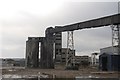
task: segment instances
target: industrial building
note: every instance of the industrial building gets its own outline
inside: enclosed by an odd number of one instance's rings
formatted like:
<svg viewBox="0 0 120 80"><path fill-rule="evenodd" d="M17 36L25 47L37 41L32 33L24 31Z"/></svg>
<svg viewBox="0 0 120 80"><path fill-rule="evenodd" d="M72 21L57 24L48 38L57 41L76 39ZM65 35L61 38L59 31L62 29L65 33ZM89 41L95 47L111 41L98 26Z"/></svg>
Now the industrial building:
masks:
<svg viewBox="0 0 120 80"><path fill-rule="evenodd" d="M100 50L100 54L107 53L108 54L118 54L118 48L119 50L118 46L112 46L108 47L102 48ZM113 52L114 52L115 53L113 53Z"/></svg>
<svg viewBox="0 0 120 80"><path fill-rule="evenodd" d="M120 56L118 51L119 51L117 46L111 47L113 46L109 47L108 47L100 49L100 53L101 55L99 57L99 66L100 70L105 71L120 71L120 61L119 63L120 59Z"/></svg>
<svg viewBox="0 0 120 80"><path fill-rule="evenodd" d="M61 57L62 53L61 55L62 51L62 33L60 31L59 33L55 33L55 61L56 63L60 63L61 61ZM58 26L54 27L57 28L58 28Z"/></svg>
<svg viewBox="0 0 120 80"><path fill-rule="evenodd" d="M90 57L88 56L75 56L75 61L77 64L81 64L82 62L86 62L90 63Z"/></svg>
<svg viewBox="0 0 120 80"><path fill-rule="evenodd" d="M120 59L120 55L114 54L110 54L104 53L100 55L99 58L99 66L100 70L105 71L120 71L120 61L119 63Z"/></svg>
<svg viewBox="0 0 120 80"><path fill-rule="evenodd" d="M55 61L61 61L62 55L61 57L62 53L61 54L62 50L61 45L62 47L61 41L62 43L62 38L60 37L62 37L61 33L66 31L71 33L71 35L68 35L67 41L71 41L71 43L73 44L69 45L69 43L66 44L70 46L72 46L71 52L74 53L73 38L73 31L76 30L84 29L89 28L103 27L104 26L112 25L113 31L117 31L114 29L118 29L118 25L120 24L120 19L119 21L120 15L120 14L116 14L114 15L108 16L100 18L90 20L86 21L73 24L69 25L62 26L58 27L48 27L45 32L45 37L29 37L27 41L26 42L26 68L38 68L53 69L54 67L54 60L53 55L54 57L54 51L55 53ZM67 65L66 65L67 67L70 63L71 65L71 59L72 61L74 56L69 54L70 52L68 53L67 51L67 56L66 60ZM39 62L39 43L41 43L40 52L41 57L40 59L40 63ZM69 49L68 46L66 47ZM116 32L112 33L115 34L115 33ZM69 51L70 51L70 50L66 50ZM55 43L55 47L54 45ZM39 63L40 65L39 67ZM119 47L120 49L120 46Z"/></svg>
<svg viewBox="0 0 120 80"><path fill-rule="evenodd" d="M69 51L69 56L67 57L71 58L73 54L75 57L75 50L72 51L72 50L66 48L62 48L61 51L61 53L57 55L55 56L57 56L56 61L57 59L56 63L64 63L65 65L67 56L67 50L69 50L68 53Z"/></svg>
<svg viewBox="0 0 120 80"><path fill-rule="evenodd" d="M71 58L73 54L75 57L75 50L72 51L72 50L66 48L62 48L62 32L57 32L59 33L55 33L55 63L66 63L67 54L69 51L69 55L68 58ZM55 28L61 28L59 26L55 26Z"/></svg>

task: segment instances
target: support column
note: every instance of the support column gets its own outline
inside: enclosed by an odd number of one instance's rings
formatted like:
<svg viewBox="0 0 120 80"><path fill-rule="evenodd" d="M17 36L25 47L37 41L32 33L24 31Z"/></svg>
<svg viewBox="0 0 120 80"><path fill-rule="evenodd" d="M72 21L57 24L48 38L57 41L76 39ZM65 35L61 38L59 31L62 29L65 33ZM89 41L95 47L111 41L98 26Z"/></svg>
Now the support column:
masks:
<svg viewBox="0 0 120 80"><path fill-rule="evenodd" d="M50 30L53 28L49 27L51 28L47 28L46 32L46 36L42 42L41 43L41 54L40 67L46 69L53 69L54 67L53 53L53 49L54 37L52 33L50 33Z"/></svg>
<svg viewBox="0 0 120 80"><path fill-rule="evenodd" d="M112 46L113 54L117 54L119 53L119 31L120 33L119 29L119 25L111 25L112 31ZM115 53L116 51L115 50L116 46L118 50L117 53Z"/></svg>
<svg viewBox="0 0 120 80"><path fill-rule="evenodd" d="M39 43L38 38L34 38L36 37L32 38L28 38L28 41L26 41L26 56L25 67L28 68L38 68L39 66Z"/></svg>
<svg viewBox="0 0 120 80"><path fill-rule="evenodd" d="M120 55L120 23L118 26L119 30L118 35L119 42L118 40L118 55ZM119 59L120 59L120 58L119 57Z"/></svg>
<svg viewBox="0 0 120 80"><path fill-rule="evenodd" d="M67 38L67 47L66 60L66 70L78 70L78 66L75 66L75 55L74 44L73 35L73 31L68 31Z"/></svg>

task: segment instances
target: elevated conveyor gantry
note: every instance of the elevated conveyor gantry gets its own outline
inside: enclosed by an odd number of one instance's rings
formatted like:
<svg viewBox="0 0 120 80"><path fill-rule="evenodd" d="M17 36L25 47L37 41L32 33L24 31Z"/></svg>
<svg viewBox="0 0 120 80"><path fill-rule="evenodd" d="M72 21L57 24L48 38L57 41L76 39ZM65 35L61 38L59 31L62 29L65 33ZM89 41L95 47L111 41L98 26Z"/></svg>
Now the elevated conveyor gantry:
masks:
<svg viewBox="0 0 120 80"><path fill-rule="evenodd" d="M41 57L40 64L40 68L54 68L53 53L54 36L54 33L69 31L80 30L80 29L93 28L101 27L111 25L119 25L120 23L120 14L116 14L114 15L108 16L95 19L90 20L77 23L63 26L54 28L51 27L47 28L45 34L46 34L43 40L42 39L41 50ZM28 60L26 55L26 61ZM29 48L25 49L28 50L29 50ZM28 54L29 56L29 53L25 53ZM28 67L27 65L26 67ZM34 63L34 60L33 61Z"/></svg>

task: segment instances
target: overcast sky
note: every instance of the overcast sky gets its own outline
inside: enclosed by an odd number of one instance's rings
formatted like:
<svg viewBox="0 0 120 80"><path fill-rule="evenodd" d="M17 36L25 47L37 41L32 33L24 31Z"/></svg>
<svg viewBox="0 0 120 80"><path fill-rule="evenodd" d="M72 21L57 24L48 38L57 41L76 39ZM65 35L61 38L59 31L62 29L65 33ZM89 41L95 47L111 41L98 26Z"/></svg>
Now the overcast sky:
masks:
<svg viewBox="0 0 120 80"><path fill-rule="evenodd" d="M118 13L118 5L117 1L119 0L103 0L107 2L82 2L79 0L72 0L68 1L56 0L1 0L0 3L0 35L0 49L2 55L0 57L8 58L12 57L19 58L25 57L25 50L26 44L25 44L28 37L40 36L41 37L45 35L45 29L48 27L61 26L70 24L78 22L84 21L101 17ZM79 55L84 55L88 54L89 55L94 52L99 52L99 49L102 48L106 47L111 46L112 40L111 34L111 29L108 25L107 27L103 27L94 29L89 29L74 31L74 39L76 54ZM66 32L64 32L63 35L63 47L66 47ZM96 0L94 1L98 1L100 0ZM107 1L112 1L110 2ZM2 43L2 47L1 45Z"/></svg>

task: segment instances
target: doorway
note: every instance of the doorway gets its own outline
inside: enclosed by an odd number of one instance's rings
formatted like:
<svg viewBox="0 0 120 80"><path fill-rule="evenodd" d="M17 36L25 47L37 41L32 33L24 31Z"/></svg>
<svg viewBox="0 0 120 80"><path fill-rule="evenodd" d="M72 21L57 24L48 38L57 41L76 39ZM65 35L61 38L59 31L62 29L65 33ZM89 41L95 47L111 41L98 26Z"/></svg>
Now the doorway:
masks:
<svg viewBox="0 0 120 80"><path fill-rule="evenodd" d="M102 57L102 69L103 71L107 71L108 70L107 67L108 67L107 64L108 62L107 57Z"/></svg>

